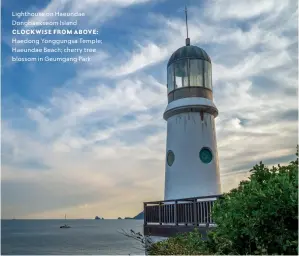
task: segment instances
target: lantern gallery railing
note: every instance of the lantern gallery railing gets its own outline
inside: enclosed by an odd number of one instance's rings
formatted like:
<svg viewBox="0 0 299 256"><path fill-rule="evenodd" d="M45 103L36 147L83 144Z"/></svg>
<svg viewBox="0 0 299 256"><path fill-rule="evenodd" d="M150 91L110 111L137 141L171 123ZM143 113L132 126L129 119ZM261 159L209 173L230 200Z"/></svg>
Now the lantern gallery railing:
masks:
<svg viewBox="0 0 299 256"><path fill-rule="evenodd" d="M179 199L175 200L171 200L151 202L144 202L144 226L159 225L164 226L175 225L173 226L186 225L199 226L202 224L214 224L211 212L214 202L222 195L212 195L214 196L200 197Z"/></svg>

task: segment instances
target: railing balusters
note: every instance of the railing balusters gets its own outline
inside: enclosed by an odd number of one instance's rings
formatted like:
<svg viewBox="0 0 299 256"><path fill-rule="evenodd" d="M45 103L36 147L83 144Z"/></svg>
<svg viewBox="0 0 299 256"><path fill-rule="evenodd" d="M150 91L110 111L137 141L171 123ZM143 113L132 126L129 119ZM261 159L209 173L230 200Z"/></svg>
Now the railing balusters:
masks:
<svg viewBox="0 0 299 256"><path fill-rule="evenodd" d="M200 206L198 200L196 203L197 217L197 222L199 225L200 221Z"/></svg>
<svg viewBox="0 0 299 256"><path fill-rule="evenodd" d="M189 221L189 208L187 203L185 204L186 210L186 223L190 222Z"/></svg>
<svg viewBox="0 0 299 256"><path fill-rule="evenodd" d="M178 208L177 210L178 206L177 208L177 201L175 201L174 209L175 207L174 212L174 222L176 226L178 225L177 212Z"/></svg>
<svg viewBox="0 0 299 256"><path fill-rule="evenodd" d="M189 223L190 219L189 218L189 214L190 210L189 205L191 204L187 203L186 202L187 214L187 223Z"/></svg>
<svg viewBox="0 0 299 256"><path fill-rule="evenodd" d="M159 218L159 224L162 225L161 216L161 203L159 203L159 216L158 214Z"/></svg>
<svg viewBox="0 0 299 256"><path fill-rule="evenodd" d="M189 209L190 209L189 213L190 219L190 223L194 223L195 219L194 221L194 208L193 207L194 203L192 202L190 202Z"/></svg>
<svg viewBox="0 0 299 256"><path fill-rule="evenodd" d="M165 205L165 218L167 224L168 222L168 205Z"/></svg>
<svg viewBox="0 0 299 256"><path fill-rule="evenodd" d="M154 221L154 207L152 207L150 213L150 217L151 221Z"/></svg>
<svg viewBox="0 0 299 256"><path fill-rule="evenodd" d="M207 218L206 217L206 208L205 201L202 202L203 208L203 223L206 223Z"/></svg>
<svg viewBox="0 0 299 256"><path fill-rule="evenodd" d="M193 202L190 202L189 207L189 219L190 223L194 223L193 216L194 218L193 204Z"/></svg>
<svg viewBox="0 0 299 256"><path fill-rule="evenodd" d="M209 223L212 223L212 219L211 216L212 218L211 213L211 208L212 210L211 203L213 201L209 201Z"/></svg>
<svg viewBox="0 0 299 256"><path fill-rule="evenodd" d="M174 207L175 209L175 205L172 205L172 223L175 223L175 218L174 217L175 211Z"/></svg>
<svg viewBox="0 0 299 256"><path fill-rule="evenodd" d="M197 214L197 202L196 204L197 200L195 199L193 203L193 222L196 227L198 225Z"/></svg>
<svg viewBox="0 0 299 256"><path fill-rule="evenodd" d="M208 209L208 202L205 201L205 206L206 212L205 210L206 214L205 212L206 216L206 217L205 220L206 218L205 223L207 223L209 222Z"/></svg>
<svg viewBox="0 0 299 256"><path fill-rule="evenodd" d="M207 223L210 223L209 208L209 202L206 202L207 214Z"/></svg>
<svg viewBox="0 0 299 256"><path fill-rule="evenodd" d="M143 210L144 214L144 225L147 225L147 221L146 210L147 206L146 208L147 204L145 202L144 204L144 208L143 206L144 212Z"/></svg>
<svg viewBox="0 0 299 256"><path fill-rule="evenodd" d="M194 223L193 217L194 217L193 202L190 202L189 209L189 213L190 223Z"/></svg>
<svg viewBox="0 0 299 256"><path fill-rule="evenodd" d="M207 200L206 204L207 212L206 210L207 218L207 223L209 223L209 203Z"/></svg>
<svg viewBox="0 0 299 256"><path fill-rule="evenodd" d="M209 211L208 212L209 219L209 223L211 223L211 201L209 201L208 204Z"/></svg>
<svg viewBox="0 0 299 256"><path fill-rule="evenodd" d="M187 206L189 206L187 202L186 204L186 221L188 224L189 220L189 207Z"/></svg>
<svg viewBox="0 0 299 256"><path fill-rule="evenodd" d="M168 223L168 205L165 205L165 222Z"/></svg>
<svg viewBox="0 0 299 256"><path fill-rule="evenodd" d="M211 209L210 213L211 217L211 223L214 223L213 218L212 209L213 211L214 201L211 201Z"/></svg>
<svg viewBox="0 0 299 256"><path fill-rule="evenodd" d="M168 223L168 205L165 205L165 222Z"/></svg>
<svg viewBox="0 0 299 256"><path fill-rule="evenodd" d="M168 223L167 214L167 206L166 204L164 210L165 222Z"/></svg>
<svg viewBox="0 0 299 256"><path fill-rule="evenodd" d="M149 223L158 223L161 225L167 224L171 224L178 225L180 222L186 225L192 225L197 226L200 224L214 223L212 211L215 201L208 196L206 201L204 198L200 198L201 201L198 201L198 198L173 200L172 203L168 200L166 205L163 201L155 202L145 202L143 206L144 210L144 225L149 225ZM219 196L215 196L216 199Z"/></svg>
<svg viewBox="0 0 299 256"><path fill-rule="evenodd" d="M212 210L212 201L209 201L209 223L212 223L211 208Z"/></svg>
<svg viewBox="0 0 299 256"><path fill-rule="evenodd" d="M205 200L204 204L205 208L205 222L203 223L207 223L208 221L208 210L207 203Z"/></svg>
<svg viewBox="0 0 299 256"><path fill-rule="evenodd" d="M205 222L203 223L207 223L208 221L208 210L207 203L208 202L204 201L205 215Z"/></svg>
<svg viewBox="0 0 299 256"><path fill-rule="evenodd" d="M184 218L183 213L183 204L179 203L178 204L178 219L179 223L182 223L183 221L183 216Z"/></svg>
<svg viewBox="0 0 299 256"><path fill-rule="evenodd" d="M201 215L200 209L200 205L198 201L197 204L197 213L198 217L197 215L198 223L200 223L200 213Z"/></svg>
<svg viewBox="0 0 299 256"><path fill-rule="evenodd" d="M149 215L150 219L151 223L153 220L153 216L154 218L153 213L153 208L152 206L150 213L150 217Z"/></svg>
<svg viewBox="0 0 299 256"><path fill-rule="evenodd" d="M204 223L203 216L203 208L202 201L200 201L200 205L201 217L200 223Z"/></svg>
<svg viewBox="0 0 299 256"><path fill-rule="evenodd" d="M184 203L184 222L186 226L188 222L187 219L187 210L186 203Z"/></svg>

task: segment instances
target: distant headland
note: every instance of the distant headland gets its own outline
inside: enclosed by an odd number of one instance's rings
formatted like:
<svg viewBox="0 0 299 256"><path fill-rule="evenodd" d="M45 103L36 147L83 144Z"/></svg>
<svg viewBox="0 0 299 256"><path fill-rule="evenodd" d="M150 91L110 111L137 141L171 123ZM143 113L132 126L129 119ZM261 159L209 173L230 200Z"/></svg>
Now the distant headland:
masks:
<svg viewBox="0 0 299 256"><path fill-rule="evenodd" d="M124 219L132 219L139 220L144 219L144 215L143 211L141 212L134 217L123 217L125 218L118 217L117 219L121 220ZM104 220L104 219L103 217L95 216L95 218L93 219L98 220Z"/></svg>

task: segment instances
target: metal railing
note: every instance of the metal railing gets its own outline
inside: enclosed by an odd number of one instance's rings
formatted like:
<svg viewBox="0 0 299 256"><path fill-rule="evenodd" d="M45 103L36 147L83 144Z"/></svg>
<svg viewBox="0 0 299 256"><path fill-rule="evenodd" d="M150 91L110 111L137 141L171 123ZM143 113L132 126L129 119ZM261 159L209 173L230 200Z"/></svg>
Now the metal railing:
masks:
<svg viewBox="0 0 299 256"><path fill-rule="evenodd" d="M211 213L212 208L215 201L222 195L215 195L211 196L201 197L188 198L173 200L158 201L152 202L144 202L144 224L147 225L153 224L166 225L189 225L191 224L197 226L201 224L213 224L214 222Z"/></svg>

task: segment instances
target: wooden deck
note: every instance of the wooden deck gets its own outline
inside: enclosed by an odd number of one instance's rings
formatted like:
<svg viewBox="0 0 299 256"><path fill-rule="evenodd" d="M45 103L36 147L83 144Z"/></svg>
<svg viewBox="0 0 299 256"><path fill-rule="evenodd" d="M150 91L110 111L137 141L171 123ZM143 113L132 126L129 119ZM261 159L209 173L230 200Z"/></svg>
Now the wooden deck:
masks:
<svg viewBox="0 0 299 256"><path fill-rule="evenodd" d="M205 236L207 231L215 226L211 213L214 202L222 195L211 195L213 196L202 197L186 198L182 199L161 201L149 202L144 202L144 235L159 236L164 236L168 237L180 233L190 232L196 228Z"/></svg>

